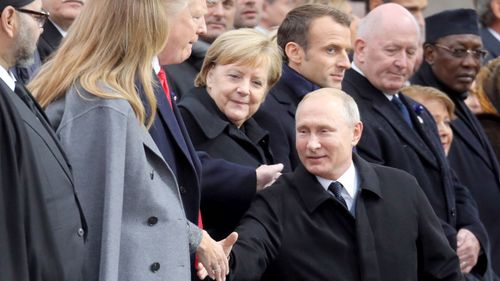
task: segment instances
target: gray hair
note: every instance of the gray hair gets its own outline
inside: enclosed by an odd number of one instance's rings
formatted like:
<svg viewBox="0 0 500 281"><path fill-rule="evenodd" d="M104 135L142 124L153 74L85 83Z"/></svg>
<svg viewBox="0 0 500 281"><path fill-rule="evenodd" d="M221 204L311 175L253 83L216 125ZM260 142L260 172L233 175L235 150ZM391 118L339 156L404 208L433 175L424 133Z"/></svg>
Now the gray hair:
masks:
<svg viewBox="0 0 500 281"><path fill-rule="evenodd" d="M326 94L338 99L342 102L342 106L343 112L341 113L343 116L345 121L353 126L357 123L361 121L360 114L358 107L354 99L343 91L339 89L333 88L322 88L311 92L304 96L302 100L299 105L312 96L320 94Z"/></svg>

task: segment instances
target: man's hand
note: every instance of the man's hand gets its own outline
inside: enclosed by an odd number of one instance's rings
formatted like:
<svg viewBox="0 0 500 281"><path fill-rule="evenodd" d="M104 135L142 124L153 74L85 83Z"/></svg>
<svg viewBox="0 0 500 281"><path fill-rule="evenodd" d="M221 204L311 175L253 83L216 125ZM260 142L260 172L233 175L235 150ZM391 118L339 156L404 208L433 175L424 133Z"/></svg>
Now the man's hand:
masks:
<svg viewBox="0 0 500 281"><path fill-rule="evenodd" d="M257 191L260 191L269 186L281 175L281 172L283 168L283 164L279 163L281 164L267 165L263 165L259 166L256 170L257 181L257 185L256 187Z"/></svg>
<svg viewBox="0 0 500 281"><path fill-rule="evenodd" d="M457 238L457 253L460 262L460 266L462 273L469 273L476 264L477 263L480 251L480 244L476 237L475 237L473 233L466 229L463 228L458 231Z"/></svg>
<svg viewBox="0 0 500 281"><path fill-rule="evenodd" d="M224 279L216 279L219 280L225 280L225 277L229 272L228 259L230 253L233 246L237 240L238 236L238 235L235 231L228 236L224 239L218 242L217 242L221 248L222 247L223 251L225 255L225 261L227 265L227 272L223 277ZM197 273L199 280L203 280L208 276L213 279L217 278L217 276L215 270L213 266L205 266L208 264L202 262L198 263L197 268ZM210 272L207 269L207 268L211 269ZM209 234L206 235L213 241L208 235ZM200 260L201 261L201 257Z"/></svg>

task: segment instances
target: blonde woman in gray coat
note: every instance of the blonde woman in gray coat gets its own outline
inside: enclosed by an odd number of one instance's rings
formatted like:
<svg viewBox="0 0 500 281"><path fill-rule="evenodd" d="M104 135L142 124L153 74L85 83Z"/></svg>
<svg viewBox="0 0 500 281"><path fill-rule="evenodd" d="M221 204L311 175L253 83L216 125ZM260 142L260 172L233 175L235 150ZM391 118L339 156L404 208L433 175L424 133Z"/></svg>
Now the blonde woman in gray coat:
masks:
<svg viewBox="0 0 500 281"><path fill-rule="evenodd" d="M46 63L30 87L51 120L72 165L76 191L79 195L88 225L87 248L82 280L107 280L111 281L142 280L190 280L190 253L197 253L205 267L212 268L212 276L223 281L228 271L227 260L221 247L205 233L186 219L181 201L175 176L162 157L148 131L155 117L156 103L153 91L153 72L151 63L158 52L163 48L168 32L168 19L187 4L182 0L90 0L72 26L66 38L53 58Z"/></svg>

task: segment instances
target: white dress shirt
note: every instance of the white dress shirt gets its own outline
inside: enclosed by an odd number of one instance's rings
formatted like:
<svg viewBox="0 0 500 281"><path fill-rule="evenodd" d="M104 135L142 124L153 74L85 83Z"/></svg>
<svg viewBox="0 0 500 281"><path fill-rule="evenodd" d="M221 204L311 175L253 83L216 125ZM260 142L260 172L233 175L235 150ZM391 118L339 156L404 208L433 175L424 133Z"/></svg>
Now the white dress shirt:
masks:
<svg viewBox="0 0 500 281"><path fill-rule="evenodd" d="M353 216L355 216L355 203L359 189L359 180L357 171L352 161L351 164L344 174L339 177L336 181L340 182L343 186L342 190L341 190L340 194L344 199L347 205L348 209ZM328 190L329 185L333 182L333 180L327 179L317 176L316 177L323 188L330 193Z"/></svg>
<svg viewBox="0 0 500 281"><path fill-rule="evenodd" d="M2 66L0 66L0 79L2 79L13 92L15 88L15 84L16 80L13 75Z"/></svg>

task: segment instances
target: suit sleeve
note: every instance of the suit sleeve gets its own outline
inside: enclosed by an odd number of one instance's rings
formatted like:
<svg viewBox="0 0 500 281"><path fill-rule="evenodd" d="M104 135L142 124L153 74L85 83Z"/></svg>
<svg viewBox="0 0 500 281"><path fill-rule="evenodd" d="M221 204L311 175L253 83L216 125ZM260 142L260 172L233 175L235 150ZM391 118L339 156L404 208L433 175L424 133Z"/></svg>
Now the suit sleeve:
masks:
<svg viewBox="0 0 500 281"><path fill-rule="evenodd" d="M463 280L459 265L458 257L455 252L450 246L448 241L444 234L439 220L433 211L431 206L423 192L415 181L416 190L415 202L417 210L419 235L418 234L417 249L419 257L419 275L421 280Z"/></svg>
<svg viewBox="0 0 500 281"><path fill-rule="evenodd" d="M490 247L487 233L481 221L479 216L477 204L471 194L467 187L460 183L455 173L453 171L453 180L455 185L456 197L457 219L457 230L464 228L472 232L481 244L481 252L476 266L472 269L471 274L477 276L481 276L485 275L488 265L488 255Z"/></svg>
<svg viewBox="0 0 500 281"><path fill-rule="evenodd" d="M248 281L259 281L269 265L276 257L281 244L282 230L280 222L280 217L281 209L277 199L272 197L272 193L265 190L257 195L249 210L243 218L236 230L239 235L238 241L234 246L231 253L230 264L231 268L229 280Z"/></svg>

